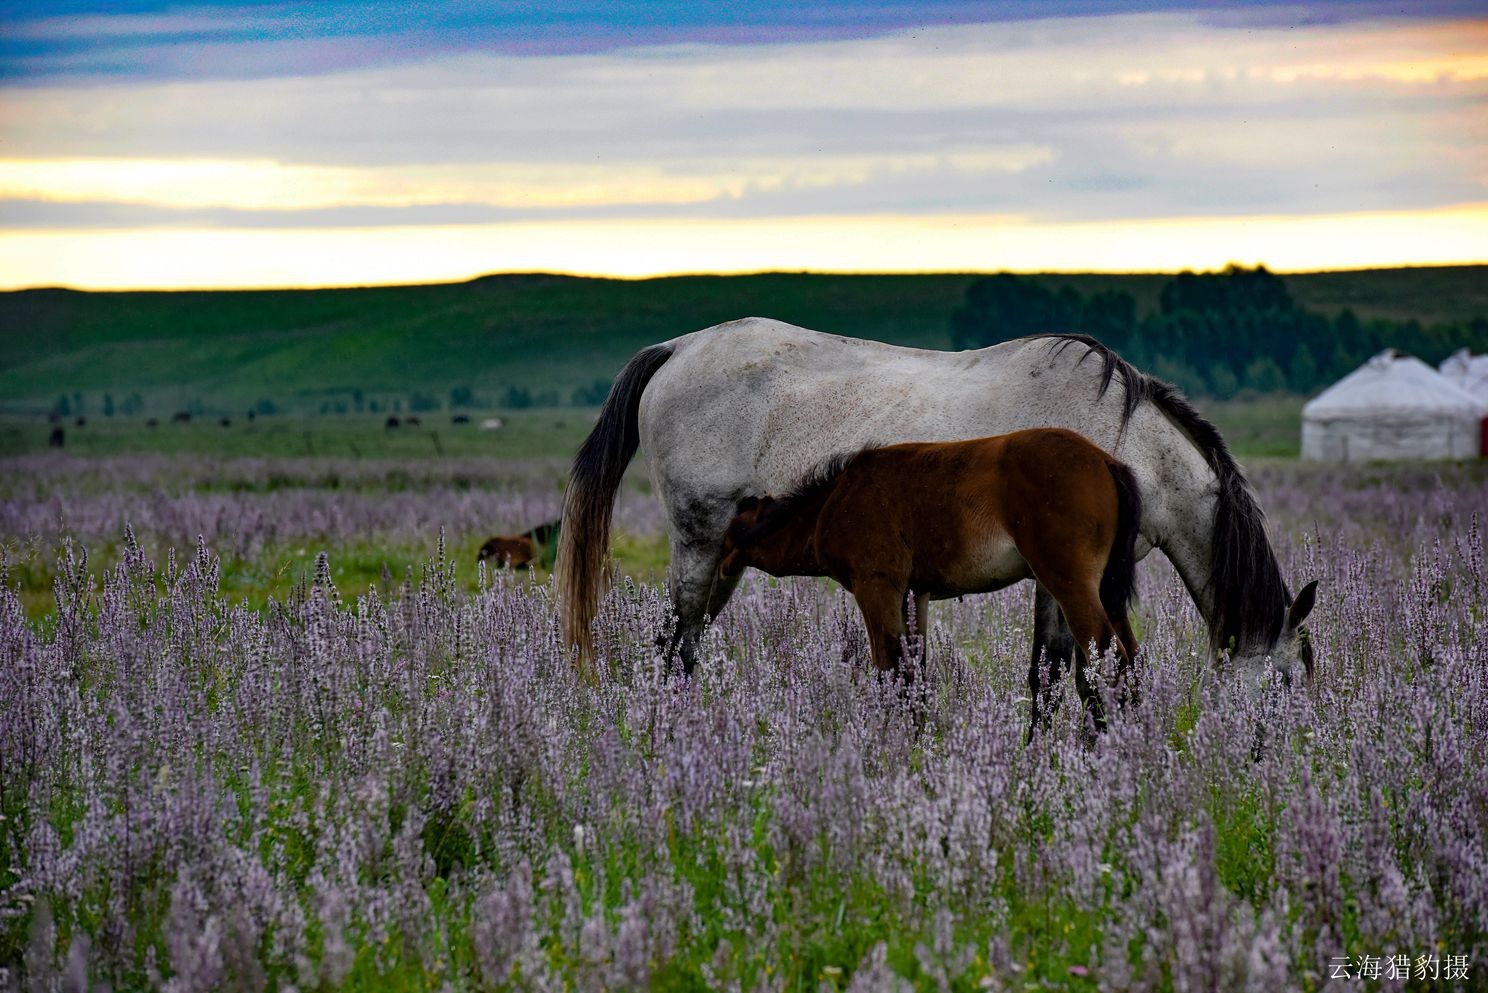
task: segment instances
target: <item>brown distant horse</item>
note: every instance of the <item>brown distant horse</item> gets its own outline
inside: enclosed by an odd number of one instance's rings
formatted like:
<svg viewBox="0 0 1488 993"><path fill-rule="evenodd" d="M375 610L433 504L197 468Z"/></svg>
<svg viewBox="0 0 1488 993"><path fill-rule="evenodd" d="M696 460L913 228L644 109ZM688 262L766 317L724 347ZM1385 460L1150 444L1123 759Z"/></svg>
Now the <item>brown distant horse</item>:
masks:
<svg viewBox="0 0 1488 993"><path fill-rule="evenodd" d="M830 576L853 594L865 619L875 666L913 678L907 667L901 670L902 640L909 633L905 600L913 595L915 635L926 634L928 600L993 591L1025 578L1036 578L1055 598L1081 650L1076 658L1076 688L1098 727L1104 727L1104 712L1086 673L1088 646L1115 643L1123 678L1138 647L1126 614L1134 591L1135 545L1141 514L1140 496L1131 471L1081 435L1062 429L1036 429L969 441L900 444L837 458L781 497L745 498L724 537L720 574L733 578L749 565L774 575ZM1036 658L1029 673L1034 705L1029 735L1042 722L1040 666ZM1059 678L1056 661L1049 681Z"/></svg>
<svg viewBox="0 0 1488 993"><path fill-rule="evenodd" d="M479 561L494 560L497 565L517 569L534 564L551 569L560 521L551 521L537 526L524 534L492 537L483 544L478 553Z"/></svg>

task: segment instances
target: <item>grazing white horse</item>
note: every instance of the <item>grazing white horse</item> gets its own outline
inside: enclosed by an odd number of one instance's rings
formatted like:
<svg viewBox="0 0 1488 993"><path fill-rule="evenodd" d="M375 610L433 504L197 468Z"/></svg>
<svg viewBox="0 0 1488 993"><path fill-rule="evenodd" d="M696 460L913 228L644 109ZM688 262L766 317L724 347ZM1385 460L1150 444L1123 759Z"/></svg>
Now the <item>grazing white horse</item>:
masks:
<svg viewBox="0 0 1488 993"><path fill-rule="evenodd" d="M723 609L738 579L719 576L722 537L742 498L786 490L833 455L900 442L972 439L1040 426L1075 430L1129 466L1137 479L1144 509L1136 554L1159 548L1170 558L1208 625L1215 650L1229 649L1240 670L1259 675L1269 657L1287 680L1299 660L1311 671L1311 655L1299 626L1314 602L1315 582L1292 601L1265 533L1263 514L1217 430L1174 387L1139 372L1093 339L1072 335L1035 336L963 353L919 350L816 332L769 319L745 318L679 337L637 352L615 381L595 427L575 459L565 503L557 568L565 634L587 650L606 576L611 513L622 475L640 443L668 518L671 556L668 578L678 623L673 640L689 673L703 622ZM1056 675L1075 653L1072 638L1054 597L1038 587L1030 683L1037 702L1041 654Z"/></svg>

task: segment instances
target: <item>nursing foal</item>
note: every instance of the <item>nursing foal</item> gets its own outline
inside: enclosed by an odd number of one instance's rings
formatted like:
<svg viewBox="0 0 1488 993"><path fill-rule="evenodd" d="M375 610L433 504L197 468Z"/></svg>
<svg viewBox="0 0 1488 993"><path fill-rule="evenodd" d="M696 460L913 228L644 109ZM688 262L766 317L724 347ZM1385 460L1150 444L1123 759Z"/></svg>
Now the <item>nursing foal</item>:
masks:
<svg viewBox="0 0 1488 993"><path fill-rule="evenodd" d="M837 457L783 495L744 498L724 537L720 574L732 578L749 565L776 576L830 576L853 594L864 617L876 668L914 678L901 664L908 597L914 596L915 634L924 638L929 600L993 591L1025 578L1035 578L1054 596L1081 650L1076 659L1076 688L1098 727L1104 727L1104 711L1087 675L1089 645L1102 648L1114 640L1124 678L1138 647L1126 615L1134 591L1135 547L1141 512L1139 489L1129 469L1082 436L1064 429L1036 429L969 441L899 444ZM1047 719L1041 713L1043 689L1036 659L1029 677L1034 699L1030 733Z"/></svg>

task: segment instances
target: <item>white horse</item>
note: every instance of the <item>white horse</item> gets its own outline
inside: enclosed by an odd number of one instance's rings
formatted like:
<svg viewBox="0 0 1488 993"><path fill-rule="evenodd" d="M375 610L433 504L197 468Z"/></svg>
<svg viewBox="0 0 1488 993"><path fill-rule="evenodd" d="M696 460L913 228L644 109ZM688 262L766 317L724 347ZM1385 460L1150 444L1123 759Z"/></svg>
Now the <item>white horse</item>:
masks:
<svg viewBox="0 0 1488 993"><path fill-rule="evenodd" d="M1311 654L1300 626L1313 604L1316 582L1292 599L1265 533L1263 514L1219 433L1175 388L1135 369L1093 339L1075 335L1035 336L963 353L918 350L817 332L762 318L746 318L679 337L637 352L615 381L595 427L575 459L564 508L557 568L565 634L586 650L606 577L614 494L639 443L643 447L670 526L669 581L684 669L691 673L702 623L723 609L738 580L719 576L722 537L742 498L786 490L833 455L899 442L961 440L1038 427L1061 427L1077 431L1131 467L1139 484L1143 509L1137 556L1159 547L1171 560L1208 625L1214 650L1229 650L1238 668L1259 677L1269 658L1288 681L1298 660L1311 672ZM1074 653L1073 639L1052 595L1038 587L1030 683L1038 711L1041 655L1055 678Z"/></svg>

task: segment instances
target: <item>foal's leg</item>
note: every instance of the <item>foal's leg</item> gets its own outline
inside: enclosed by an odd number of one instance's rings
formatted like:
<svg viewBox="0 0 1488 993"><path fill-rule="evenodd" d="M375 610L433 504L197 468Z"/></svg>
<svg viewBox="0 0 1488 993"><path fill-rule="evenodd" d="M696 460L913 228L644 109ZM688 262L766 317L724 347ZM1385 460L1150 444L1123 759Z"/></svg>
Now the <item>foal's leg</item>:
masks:
<svg viewBox="0 0 1488 993"><path fill-rule="evenodd" d="M1118 704L1123 707L1129 704L1135 704L1139 698L1139 689L1135 682L1133 661L1138 649L1138 644L1127 615L1124 613L1116 618L1111 618L1116 633L1118 664L1118 683L1117 696Z"/></svg>
<svg viewBox="0 0 1488 993"><path fill-rule="evenodd" d="M906 591L902 585L882 576L876 576L854 584L853 592L867 627L873 660L879 672L900 672L908 679L912 679L912 674L901 668L902 640L907 632L904 607Z"/></svg>
<svg viewBox="0 0 1488 993"><path fill-rule="evenodd" d="M929 594L922 593L914 595L915 617L915 634L922 639L927 638L928 626L928 614Z"/></svg>
<svg viewBox="0 0 1488 993"><path fill-rule="evenodd" d="M1077 693L1098 730L1105 730L1106 718L1100 697L1091 684L1092 659L1089 653L1092 643L1098 651L1116 639L1116 633L1099 599L1099 575L1092 576L1087 580L1080 579L1077 572L1057 572L1057 578L1047 584L1064 616L1075 642L1075 679Z"/></svg>
<svg viewBox="0 0 1488 993"><path fill-rule="evenodd" d="M928 666L928 613L929 595L924 593L913 594L914 621L911 633L915 638L918 652L918 665L922 672L926 671Z"/></svg>
<svg viewBox="0 0 1488 993"><path fill-rule="evenodd" d="M1038 728L1048 728L1050 703L1054 686L1073 659L1076 643L1057 600L1042 583L1036 581L1035 604L1035 629L1029 673L1031 712L1027 740L1031 741ZM1041 677L1043 665L1048 667L1048 686L1044 685Z"/></svg>

